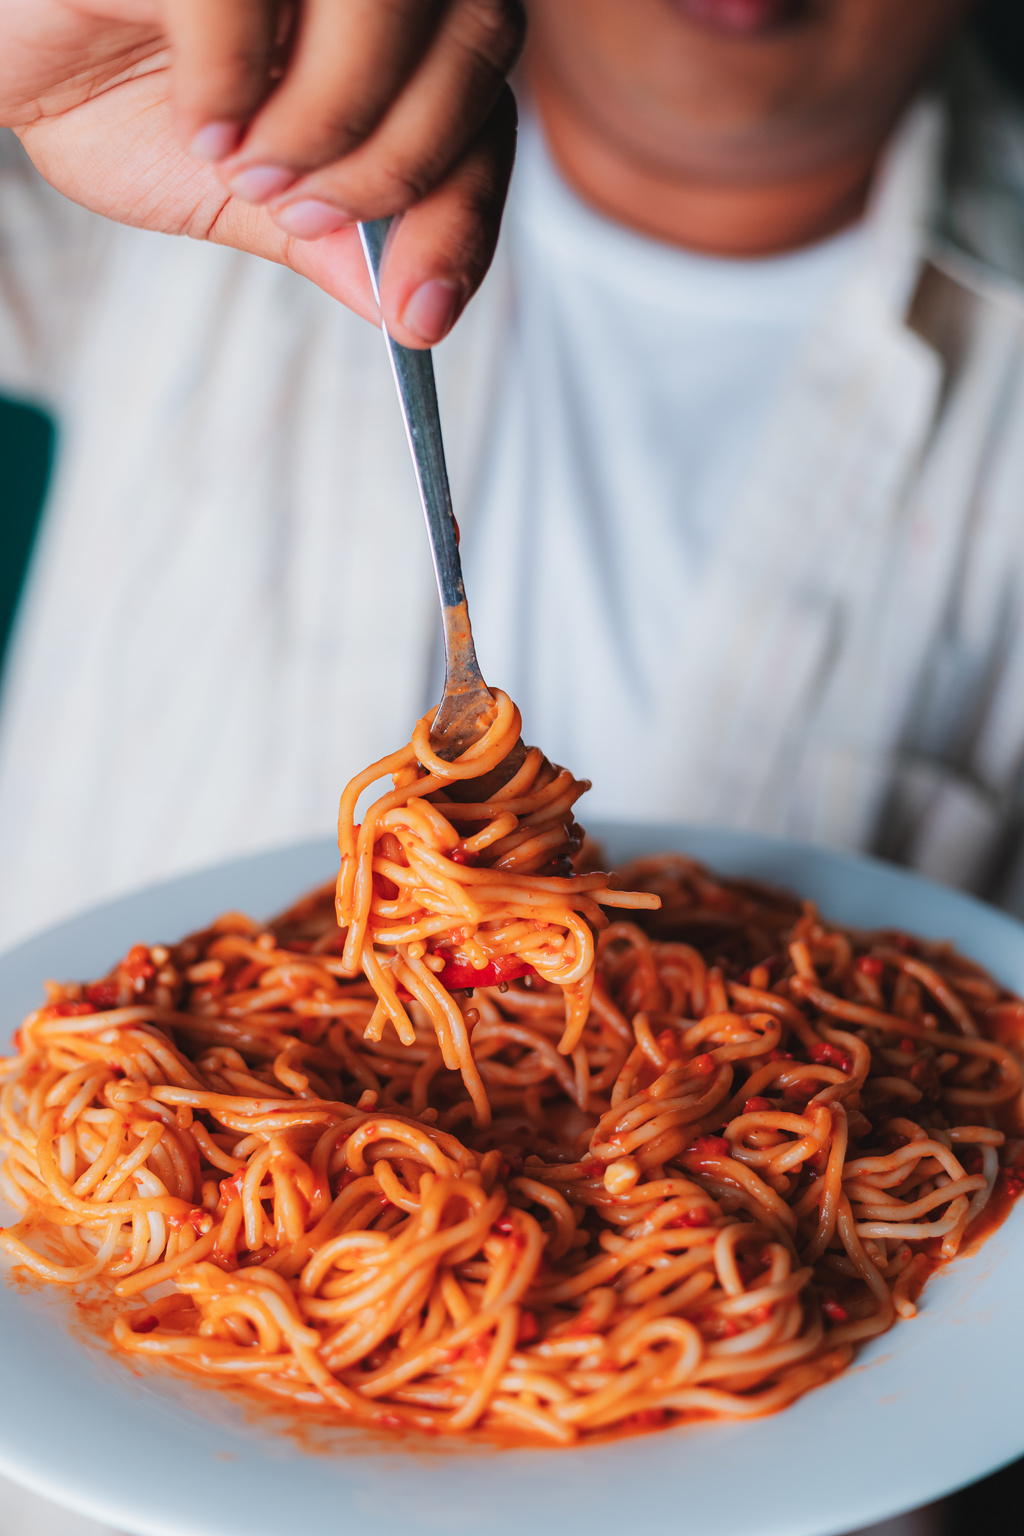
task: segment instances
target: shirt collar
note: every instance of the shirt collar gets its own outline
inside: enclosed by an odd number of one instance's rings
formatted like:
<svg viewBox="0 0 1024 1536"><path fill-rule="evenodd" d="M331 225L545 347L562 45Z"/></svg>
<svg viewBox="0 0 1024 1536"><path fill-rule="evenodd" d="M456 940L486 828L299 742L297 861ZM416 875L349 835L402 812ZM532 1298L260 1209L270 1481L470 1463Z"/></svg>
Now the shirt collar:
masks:
<svg viewBox="0 0 1024 1536"><path fill-rule="evenodd" d="M933 239L943 204L943 166L949 133L949 111L940 96L929 94L917 99L905 112L891 136L876 173L865 217L867 237L863 275L877 302L893 319L903 319L907 314L918 283L921 267Z"/></svg>

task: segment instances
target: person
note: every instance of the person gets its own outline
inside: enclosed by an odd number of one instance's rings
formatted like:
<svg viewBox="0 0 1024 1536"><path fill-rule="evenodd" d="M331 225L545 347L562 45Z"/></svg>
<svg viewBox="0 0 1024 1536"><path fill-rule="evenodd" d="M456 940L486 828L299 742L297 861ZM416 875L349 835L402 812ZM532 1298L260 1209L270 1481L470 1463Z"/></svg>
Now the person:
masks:
<svg viewBox="0 0 1024 1536"><path fill-rule="evenodd" d="M0 722L0 937L9 942L88 903L196 865L327 830L349 773L397 745L440 688L437 611L407 453L353 222L400 212L383 274L382 318L405 345L437 344L439 387L470 601L484 672L521 702L528 737L594 780L592 814L750 826L883 853L1012 901L1020 899L1021 601L1022 286L1020 110L961 38L972 0L824 0L529 0L530 39L516 86L524 121L503 237L498 237L515 121L504 80L522 41L513 0L362 7L343 0L20 0L0 20L0 119L12 129L0 175L0 387L50 406L61 428L58 468L6 668Z"/></svg>
<svg viewBox="0 0 1024 1536"><path fill-rule="evenodd" d="M636 5L534 0L521 163L493 273L437 355L442 407L479 651L486 674L518 697L531 739L594 779L590 815L727 822L897 855L929 872L989 890L1012 883L1020 748L1014 488L1020 337L1015 182L1020 113L963 51L936 74L972 5L935 0L893 14L883 0L644 0ZM57 474L9 656L0 723L0 936L9 941L90 902L158 876L329 828L340 783L399 739L439 691L437 611L381 338L348 311L374 315L353 219L405 211L384 267L383 316L404 343L436 341L478 283L494 246L511 153L512 111L503 79L521 40L512 0L377 9L309 0L288 53L275 52L271 0L157 5L138 0L14 6L0 72L0 116L18 132L2 178L1 385L52 405L63 435Z"/></svg>

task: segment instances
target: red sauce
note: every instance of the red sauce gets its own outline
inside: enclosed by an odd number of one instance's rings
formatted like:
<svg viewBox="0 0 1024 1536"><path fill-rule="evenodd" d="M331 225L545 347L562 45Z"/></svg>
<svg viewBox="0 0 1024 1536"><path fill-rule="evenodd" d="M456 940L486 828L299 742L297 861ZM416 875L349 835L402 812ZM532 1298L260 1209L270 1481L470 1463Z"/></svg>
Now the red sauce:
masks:
<svg viewBox="0 0 1024 1536"><path fill-rule="evenodd" d="M83 989L87 999L98 1009L104 1010L116 1007L119 1001L120 989L117 983L109 981L87 984Z"/></svg>
<svg viewBox="0 0 1024 1536"><path fill-rule="evenodd" d="M691 1208L681 1214L668 1223L669 1227L682 1229L707 1226L713 1219L713 1212L707 1207L698 1205Z"/></svg>
<svg viewBox="0 0 1024 1536"><path fill-rule="evenodd" d="M847 1074L851 1073L853 1064L850 1054L834 1044L827 1042L819 1042L810 1047L807 1053L809 1060L817 1064L831 1066Z"/></svg>
<svg viewBox="0 0 1024 1536"><path fill-rule="evenodd" d="M959 1250L958 1257L976 1253L984 1240L1006 1220L1020 1195L1024 1190L1024 1169L1001 1169L986 1207L968 1229Z"/></svg>
<svg viewBox="0 0 1024 1536"><path fill-rule="evenodd" d="M527 1344L537 1338L540 1332L539 1324L535 1314L528 1310L523 1310L520 1314L516 1343L520 1345Z"/></svg>
<svg viewBox="0 0 1024 1536"><path fill-rule="evenodd" d="M242 1185L246 1171L244 1167L234 1174L220 1181L219 1186L221 1199L224 1203L228 1203L233 1199L241 1197Z"/></svg>
<svg viewBox="0 0 1024 1536"><path fill-rule="evenodd" d="M148 979L155 975L156 969L151 960L148 949L145 945L139 944L132 947L117 969L123 972L134 981Z"/></svg>
<svg viewBox="0 0 1024 1536"><path fill-rule="evenodd" d="M407 1426L383 1406L375 1424L353 1424L328 1405L290 1404L252 1384L241 1386L214 1380L178 1362L152 1361L140 1356L126 1357L110 1336L115 1319L127 1312L143 1312L144 1306L118 1299L101 1280L72 1289L58 1288L17 1265L5 1272L4 1281L24 1293L44 1294L77 1340L91 1348L100 1348L122 1368L165 1400L167 1376L209 1393L209 1418L216 1423L224 1423L223 1402L226 1396L236 1405L247 1423L264 1433L287 1435L302 1453L333 1456L383 1454L437 1458L487 1451L526 1449L561 1454L562 1448L510 1429L475 1430L473 1439ZM702 1412L675 1416L661 1409L649 1409L605 1433L587 1435L586 1446L628 1437L710 1417ZM530 1317L530 1311L520 1313L520 1343L529 1343ZM739 1330L728 1322L719 1335L726 1338ZM581 1314L577 1331L589 1332L590 1322ZM151 1331L145 1318L133 1326L139 1333Z"/></svg>
<svg viewBox="0 0 1024 1536"><path fill-rule="evenodd" d="M536 974L533 967L512 956L500 956L482 969L450 959L439 974L440 983L448 990L471 990L476 987L496 986L524 976Z"/></svg>

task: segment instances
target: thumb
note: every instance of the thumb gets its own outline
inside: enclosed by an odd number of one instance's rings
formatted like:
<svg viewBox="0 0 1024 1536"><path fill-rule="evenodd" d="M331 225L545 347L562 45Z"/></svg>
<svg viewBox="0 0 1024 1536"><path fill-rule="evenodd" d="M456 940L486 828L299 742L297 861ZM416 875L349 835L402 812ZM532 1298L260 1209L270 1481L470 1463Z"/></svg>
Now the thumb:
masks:
<svg viewBox="0 0 1024 1536"><path fill-rule="evenodd" d="M212 179L209 203L220 204L211 211L209 207L198 207L186 233L192 237L232 247L284 265L315 283L332 297L375 325L380 323L380 313L371 286L357 227L353 224L316 240L301 240L286 234L262 207L255 207L225 193L221 182Z"/></svg>
<svg viewBox="0 0 1024 1536"><path fill-rule="evenodd" d="M434 345L447 334L482 281L495 251L514 149L514 102L508 92L467 152L444 181L403 215L389 243L381 280L382 310L390 334L400 343L414 349ZM225 195L223 188L209 181L209 193L215 211L206 228L189 229L189 233L255 253L289 266L368 320L379 324L380 316L372 291L355 223L312 241L285 234L266 210Z"/></svg>

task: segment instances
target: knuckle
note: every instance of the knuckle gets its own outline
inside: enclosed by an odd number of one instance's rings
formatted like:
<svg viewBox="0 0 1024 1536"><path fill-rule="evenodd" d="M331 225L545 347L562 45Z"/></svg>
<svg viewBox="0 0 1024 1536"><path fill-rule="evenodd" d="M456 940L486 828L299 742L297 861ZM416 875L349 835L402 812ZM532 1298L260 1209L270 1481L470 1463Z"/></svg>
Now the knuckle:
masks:
<svg viewBox="0 0 1024 1536"><path fill-rule="evenodd" d="M471 217L471 227L477 228L485 224L495 211L495 187L494 178L488 167L480 163L476 163L465 168L460 180L459 190L461 203Z"/></svg>
<svg viewBox="0 0 1024 1536"><path fill-rule="evenodd" d="M192 89L215 107L228 113L253 109L262 99L266 90L267 54L259 49L239 48L222 52L206 59L192 71Z"/></svg>
<svg viewBox="0 0 1024 1536"><path fill-rule="evenodd" d="M453 14L452 24L460 41L492 68L504 74L515 62L523 46L526 30L525 12L519 0L464 0Z"/></svg>
<svg viewBox="0 0 1024 1536"><path fill-rule="evenodd" d="M261 81L268 67L268 56L266 50L258 47L239 46L209 60L208 68L212 76L225 86L233 84L245 84L258 77Z"/></svg>
<svg viewBox="0 0 1024 1536"><path fill-rule="evenodd" d="M435 188L438 179L432 167L425 166L422 161L406 161L398 157L390 157L385 160L376 159L371 163L359 157L347 164L337 164L310 181L310 193L332 196L344 206L352 217L362 219L384 217L405 212L419 203Z"/></svg>
<svg viewBox="0 0 1024 1536"><path fill-rule="evenodd" d="M298 123L293 114L284 119L280 114L269 128L269 136L277 143L276 151L289 163L309 174L321 171L358 153L377 125L377 116L355 104L347 103L324 103L318 112L306 107Z"/></svg>
<svg viewBox="0 0 1024 1536"><path fill-rule="evenodd" d="M337 110L325 113L317 135L317 150L321 158L329 156L340 159L352 153L365 143L378 125L380 114L369 110L360 110L357 105L349 103L339 106Z"/></svg>
<svg viewBox="0 0 1024 1536"><path fill-rule="evenodd" d="M412 161L397 158L380 167L379 192L393 208L395 212L404 211L423 200L434 187L438 179L438 168L423 160Z"/></svg>

